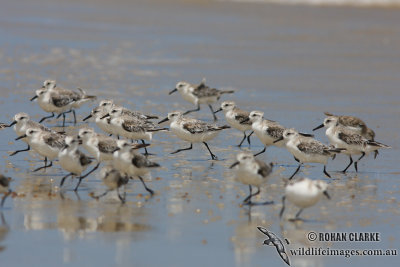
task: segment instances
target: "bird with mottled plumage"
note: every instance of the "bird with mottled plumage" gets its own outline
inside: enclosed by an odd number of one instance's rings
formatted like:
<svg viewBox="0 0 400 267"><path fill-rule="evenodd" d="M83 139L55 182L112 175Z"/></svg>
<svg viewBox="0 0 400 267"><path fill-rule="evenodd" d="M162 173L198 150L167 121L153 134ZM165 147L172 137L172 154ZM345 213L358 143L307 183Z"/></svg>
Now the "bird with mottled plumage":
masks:
<svg viewBox="0 0 400 267"><path fill-rule="evenodd" d="M70 173L62 178L60 184L60 188L62 187L66 178L70 176L73 178L77 176L79 180L74 190L77 191L80 184L83 179L89 175L99 167L99 162L92 170L86 174L82 176L82 174L92 162L93 160L78 149L79 144L79 140L71 136L67 136L65 139L65 145L61 151L60 151L58 156L60 165L63 169Z"/></svg>
<svg viewBox="0 0 400 267"><path fill-rule="evenodd" d="M121 106L114 104L113 100L103 100L99 103L99 107L103 108L107 113L112 112L110 111L114 108L122 110L121 111L121 115L123 116L134 117L132 118L143 120L158 119L158 116L145 114L139 111L133 111L122 106Z"/></svg>
<svg viewBox="0 0 400 267"><path fill-rule="evenodd" d="M366 155L379 149L384 148L391 148L391 147L376 141L369 140L360 134L355 131L353 131L346 127L340 125L337 117L329 117L324 120L323 124L326 128L326 135L330 141L331 144L338 148L342 148L346 150L342 153L349 155L350 162L347 166L342 172L345 173L350 166L351 166L353 162L352 155L357 155L361 154L361 156L353 163L357 173L358 169L358 162Z"/></svg>
<svg viewBox="0 0 400 267"><path fill-rule="evenodd" d="M168 113L168 117L164 119L159 122L159 124L170 120L170 130L179 138L190 143L191 144L189 148L179 149L170 154L175 154L179 152L192 149L192 143L203 143L208 150L213 160L216 160L217 158L211 151L207 143L209 141L215 138L221 130L231 128L227 125L219 126L215 124L202 121L192 118L184 117L182 112L178 111Z"/></svg>
<svg viewBox="0 0 400 267"><path fill-rule="evenodd" d="M299 162L299 166L289 179L289 180L293 178L300 169L304 163L317 163L324 164L323 173L330 178L331 177L326 171L326 166L329 158L333 156L337 153L341 153L344 149L336 148L332 146L328 146L315 139L311 136L306 136L300 133L294 129L286 129L283 133L281 138L275 141L278 142L283 140L285 144L287 149L294 157L297 162Z"/></svg>
<svg viewBox="0 0 400 267"><path fill-rule="evenodd" d="M57 158L60 151L65 145L65 139L66 135L54 132L50 132L44 131L37 129L32 128L28 128L25 134L17 138L16 140L27 138L30 145L33 150L37 153L45 158L45 165L34 170L34 172L38 171L42 169L45 169L52 166L52 161ZM50 164L47 166L47 160L50 160Z"/></svg>
<svg viewBox="0 0 400 267"><path fill-rule="evenodd" d="M264 119L264 112L260 111L252 111L249 115L249 119L252 124L252 129L261 142L264 144L264 149L254 155L257 156L265 152L267 147L273 145L281 147L285 144L281 141L277 142L274 142L282 137L283 132L286 128L279 124L278 122L266 119Z"/></svg>
<svg viewBox="0 0 400 267"><path fill-rule="evenodd" d="M251 200L251 198L259 194L260 194L260 187L267 182L269 177L272 172L273 165L272 163L266 164L266 163L255 158L254 155L248 152L243 152L236 155L237 161L232 164L230 168L236 167L236 179L240 182L244 184L249 186L250 194L244 199L243 204L250 205L254 204ZM257 193L252 193L252 186L257 187ZM261 204L271 204L274 202L268 201Z"/></svg>
<svg viewBox="0 0 400 267"><path fill-rule="evenodd" d="M219 90L215 88L208 87L205 83L204 77L200 84L193 84L183 81L178 82L173 90L168 94L170 95L175 92L179 92L183 98L185 100L197 106L197 108L192 110L188 110L182 114L185 115L200 110L200 104L207 104L211 111L215 122L217 118L214 113L214 111L211 104L217 102L223 94L230 94L235 92L232 90Z"/></svg>
<svg viewBox="0 0 400 267"><path fill-rule="evenodd" d="M221 108L214 112L217 113L221 111L224 111L226 121L227 121L230 126L240 131L244 134L243 138L239 144L238 143L238 147L241 147L242 144L246 138L247 137L247 140L250 146L250 137L253 133L253 131L247 136L245 131L251 131L252 129L252 123L249 119L250 112L242 110L237 107L235 102L231 101L225 101L221 103Z"/></svg>

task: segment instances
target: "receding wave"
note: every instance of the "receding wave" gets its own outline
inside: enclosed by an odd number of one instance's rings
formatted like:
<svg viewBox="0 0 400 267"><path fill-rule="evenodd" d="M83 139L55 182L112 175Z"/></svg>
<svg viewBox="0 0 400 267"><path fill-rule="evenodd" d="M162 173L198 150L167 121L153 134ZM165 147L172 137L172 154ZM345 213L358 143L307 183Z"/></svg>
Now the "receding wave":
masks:
<svg viewBox="0 0 400 267"><path fill-rule="evenodd" d="M252 2L256 2L263 3L261 2L269 3L292 4L298 4L319 5L326 5L337 6L341 5L358 6L363 6L367 7L369 6L392 7L390 6L396 7L400 7L400 0L224 0L226 1L243 2L243 3L247 2L251 3Z"/></svg>

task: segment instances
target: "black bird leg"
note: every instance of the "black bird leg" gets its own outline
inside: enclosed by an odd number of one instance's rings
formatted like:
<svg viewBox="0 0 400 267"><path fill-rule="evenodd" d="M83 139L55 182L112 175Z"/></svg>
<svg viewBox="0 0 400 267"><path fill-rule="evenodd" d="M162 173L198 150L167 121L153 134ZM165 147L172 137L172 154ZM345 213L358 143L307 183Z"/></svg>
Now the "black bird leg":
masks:
<svg viewBox="0 0 400 267"><path fill-rule="evenodd" d="M358 161L359 161L365 156L365 152L362 152L362 154L360 158L354 163L354 166L357 173L358 171L358 165L357 167Z"/></svg>
<svg viewBox="0 0 400 267"><path fill-rule="evenodd" d="M243 132L244 134L243 138L239 144L236 146L241 147L242 144L246 138L246 134L247 133Z"/></svg>
<svg viewBox="0 0 400 267"><path fill-rule="evenodd" d="M47 158L46 156L44 161L45 165L34 170L32 171L35 172L36 172L42 169L45 169L52 166L52 162L51 160L49 165L47 165Z"/></svg>
<svg viewBox="0 0 400 267"><path fill-rule="evenodd" d="M295 172L290 176L289 180L291 180L297 173L300 169L302 165L302 163L300 163Z"/></svg>
<svg viewBox="0 0 400 267"><path fill-rule="evenodd" d="M146 185L142 177L140 176L138 176L138 177L142 183L146 190L147 191L149 192L152 197L154 195L154 191L146 186Z"/></svg>
<svg viewBox="0 0 400 267"><path fill-rule="evenodd" d="M48 118L53 118L55 115L53 111L52 114L52 115L44 117L38 122L41 123L45 120L50 119Z"/></svg>
<svg viewBox="0 0 400 267"><path fill-rule="evenodd" d="M29 151L30 149L30 145L27 145L29 146L25 149L15 151L11 154L9 155L12 156L13 156L21 152Z"/></svg>
<svg viewBox="0 0 400 267"><path fill-rule="evenodd" d="M211 105L212 104L208 104L209 107L212 113L214 121L217 121L217 118Z"/></svg>
<svg viewBox="0 0 400 267"><path fill-rule="evenodd" d="M253 155L256 156L257 156L265 152L266 150L266 146L263 147L265 148L261 151Z"/></svg>
<svg viewBox="0 0 400 267"><path fill-rule="evenodd" d="M247 139L249 146L251 145L250 140L251 135L255 132L253 130L247 137Z"/></svg>
<svg viewBox="0 0 400 267"><path fill-rule="evenodd" d="M187 111L183 113L183 115L190 114L188 113L199 111L200 109L200 104L198 104L196 109L190 110Z"/></svg>
<svg viewBox="0 0 400 267"><path fill-rule="evenodd" d="M327 177L331 178L331 176L327 173L326 169L326 165L324 165L323 172Z"/></svg>
<svg viewBox="0 0 400 267"><path fill-rule="evenodd" d="M181 151L190 150L192 149L192 143L191 143L189 148L187 148L179 149L175 151L170 153L171 154L175 154L181 152Z"/></svg>
<svg viewBox="0 0 400 267"><path fill-rule="evenodd" d="M207 148L211 156L212 160L218 160L217 156L211 152L211 151L207 143L205 142L202 143L207 147Z"/></svg>
<svg viewBox="0 0 400 267"><path fill-rule="evenodd" d="M351 154L350 156L349 154L350 162L347 166L342 172L342 173L346 173L347 169L352 165L353 161L352 156L351 158Z"/></svg>

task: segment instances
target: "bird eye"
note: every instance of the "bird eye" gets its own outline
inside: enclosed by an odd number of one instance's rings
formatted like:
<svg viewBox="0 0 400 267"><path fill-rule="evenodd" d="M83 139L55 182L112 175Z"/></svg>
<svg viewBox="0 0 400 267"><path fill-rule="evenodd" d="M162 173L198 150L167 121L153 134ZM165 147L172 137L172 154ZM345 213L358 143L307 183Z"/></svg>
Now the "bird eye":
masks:
<svg viewBox="0 0 400 267"><path fill-rule="evenodd" d="M326 120L326 123L330 123L332 121L330 120Z"/></svg>

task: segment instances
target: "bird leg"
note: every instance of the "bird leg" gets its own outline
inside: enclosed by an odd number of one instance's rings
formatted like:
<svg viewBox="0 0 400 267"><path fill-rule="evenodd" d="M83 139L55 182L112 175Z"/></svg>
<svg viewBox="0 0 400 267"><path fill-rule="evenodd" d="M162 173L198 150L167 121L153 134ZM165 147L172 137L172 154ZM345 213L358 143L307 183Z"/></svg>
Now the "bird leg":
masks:
<svg viewBox="0 0 400 267"><path fill-rule="evenodd" d="M196 109L190 110L187 111L183 113L183 115L190 114L188 113L199 111L200 109L200 104L198 104Z"/></svg>
<svg viewBox="0 0 400 267"><path fill-rule="evenodd" d="M50 119L48 118L53 118L55 115L53 111L52 114L52 115L44 117L38 122L41 123L45 120Z"/></svg>
<svg viewBox="0 0 400 267"><path fill-rule="evenodd" d="M202 143L207 147L207 148L211 156L212 160L217 160L218 159L217 156L212 153L207 143L205 142Z"/></svg>
<svg viewBox="0 0 400 267"><path fill-rule="evenodd" d="M253 155L256 156L257 156L265 152L266 150L266 146L263 147L265 148L261 151Z"/></svg>
<svg viewBox="0 0 400 267"><path fill-rule="evenodd" d="M217 121L217 118L211 105L212 104L208 104L209 107L211 111L213 116L214 122Z"/></svg>
<svg viewBox="0 0 400 267"><path fill-rule="evenodd" d="M253 130L247 137L247 139L249 146L251 145L250 141L250 137L254 132Z"/></svg>
<svg viewBox="0 0 400 267"><path fill-rule="evenodd" d="M45 169L52 166L52 162L51 160L49 165L47 165L47 158L46 156L44 161L45 165L34 170L32 171L35 172L36 172L42 169Z"/></svg>
<svg viewBox="0 0 400 267"><path fill-rule="evenodd" d="M154 191L147 187L142 177L140 176L138 176L138 177L142 183L146 190L147 191L149 192L152 197L154 195Z"/></svg>
<svg viewBox="0 0 400 267"><path fill-rule="evenodd" d="M291 180L297 173L300 169L302 165L302 163L300 163L295 172L290 176L289 180Z"/></svg>
<svg viewBox="0 0 400 267"><path fill-rule="evenodd" d="M9 155L12 156L13 156L21 152L29 151L30 149L30 145L27 145L29 146L25 149L15 151L11 154Z"/></svg>
<svg viewBox="0 0 400 267"><path fill-rule="evenodd" d="M331 176L327 173L326 169L326 165L324 165L323 172L327 177L331 178Z"/></svg>
<svg viewBox="0 0 400 267"><path fill-rule="evenodd" d="M189 148L187 148L179 149L175 151L170 153L171 154L175 154L181 152L181 151L190 150L192 149L192 143L191 143Z"/></svg>
<svg viewBox="0 0 400 267"><path fill-rule="evenodd" d="M357 159L357 160L354 164L354 166L356 170L357 173L358 171L358 165L357 167L358 161L359 161L365 156L365 152L362 152L362 153L361 157Z"/></svg>
<svg viewBox="0 0 400 267"><path fill-rule="evenodd" d="M352 156L351 158L351 154L350 156L349 154L350 162L347 166L342 172L342 173L346 173L347 169L352 165L353 161Z"/></svg>

